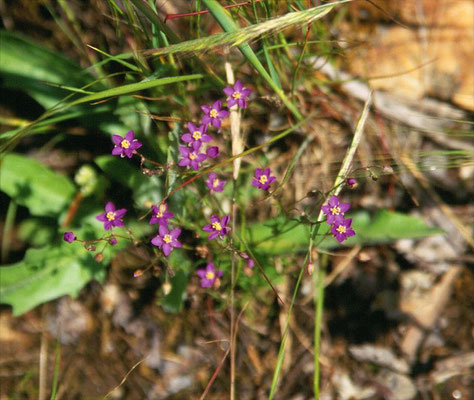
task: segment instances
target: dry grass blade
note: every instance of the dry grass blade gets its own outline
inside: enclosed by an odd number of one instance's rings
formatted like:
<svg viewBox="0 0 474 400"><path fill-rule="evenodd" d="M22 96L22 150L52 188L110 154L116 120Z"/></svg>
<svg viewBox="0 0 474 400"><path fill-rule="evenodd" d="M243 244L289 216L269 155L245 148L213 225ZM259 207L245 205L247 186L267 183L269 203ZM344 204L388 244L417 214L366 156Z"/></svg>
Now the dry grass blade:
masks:
<svg viewBox="0 0 474 400"><path fill-rule="evenodd" d="M316 7L301 11L288 13L282 16L243 28L236 32L227 32L217 34L200 39L192 40L169 46L164 48L145 51L145 55L160 55L191 52L201 52L209 50L216 47L225 46L235 47L255 40L262 35L268 35L275 34L287 28L309 24L329 13L335 5L346 3L353 0L344 0Z"/></svg>

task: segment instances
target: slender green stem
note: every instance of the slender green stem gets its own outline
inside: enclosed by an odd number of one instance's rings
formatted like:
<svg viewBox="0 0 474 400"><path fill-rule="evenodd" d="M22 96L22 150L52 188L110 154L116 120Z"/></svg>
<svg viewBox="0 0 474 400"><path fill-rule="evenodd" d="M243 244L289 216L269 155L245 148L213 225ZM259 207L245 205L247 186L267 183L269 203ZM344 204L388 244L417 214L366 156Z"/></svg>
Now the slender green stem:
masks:
<svg viewBox="0 0 474 400"><path fill-rule="evenodd" d="M239 49L247 59L267 82L271 88L272 88L295 118L300 121L304 118L296 107L273 80L249 45L245 43L238 46ZM231 17L228 11L223 8L216 0L203 0L203 2L208 8L211 13L221 26L226 32L235 32L240 30Z"/></svg>
<svg viewBox="0 0 474 400"><path fill-rule="evenodd" d="M323 309L324 291L324 279L327 261L327 255L323 254L318 265L318 272L313 276L315 312L314 344L314 395L315 399L319 399L319 390L320 370L319 363L320 347L321 325ZM359 120L350 146L347 151L339 172L333 185L334 190L327 194L326 202L331 194L337 195L342 188L342 184L348 172L357 148L360 142L369 111L372 100L372 91L366 100L363 111ZM321 210L318 216L317 223L312 226L311 233L309 255L312 251L312 242L319 230L320 223L324 218L324 214Z"/></svg>

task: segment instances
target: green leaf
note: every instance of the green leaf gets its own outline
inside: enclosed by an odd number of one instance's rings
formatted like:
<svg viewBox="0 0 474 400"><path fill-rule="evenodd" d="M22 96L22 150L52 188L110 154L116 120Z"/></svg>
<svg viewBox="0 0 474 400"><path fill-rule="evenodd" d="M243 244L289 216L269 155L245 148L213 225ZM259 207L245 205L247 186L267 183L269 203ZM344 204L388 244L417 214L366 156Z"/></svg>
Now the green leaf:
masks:
<svg viewBox="0 0 474 400"><path fill-rule="evenodd" d="M6 155L1 162L0 167L0 190L4 192L19 204L27 207L32 215L41 216L57 216L67 208L76 190L74 186L67 177L59 174L48 168L36 160L17 154L12 153Z"/></svg>
<svg viewBox="0 0 474 400"><path fill-rule="evenodd" d="M25 91L46 109L52 107L60 100L70 93L67 90L46 84L51 83L79 88L93 82L95 79L74 62L58 53L48 49L11 32L0 31L0 73L2 77L2 86ZM99 90L104 87L97 83L94 89Z"/></svg>
<svg viewBox="0 0 474 400"><path fill-rule="evenodd" d="M94 278L100 281L105 277L105 268L103 263L97 263L94 259L94 254L86 251L79 243L69 244L65 243L57 246L48 246L41 249L29 249L23 261L13 265L0 268L0 302L12 305L14 316L22 314L38 305L64 295L77 296L81 288Z"/></svg>
<svg viewBox="0 0 474 400"><path fill-rule="evenodd" d="M170 279L171 286L172 288L169 294L165 296L161 303L162 306L165 311L171 313L176 313L182 310L183 302L186 297L186 290L191 263L189 259L185 256L183 252L179 250L174 250L169 257L169 263L172 268L175 269L175 276Z"/></svg>
<svg viewBox="0 0 474 400"><path fill-rule="evenodd" d="M156 204L163 198L163 186L158 176L149 177L142 174L140 170L123 159L112 156L100 156L95 159L95 163L112 179L129 188L133 191L134 200L139 207L144 207L145 203L150 201Z"/></svg>
<svg viewBox="0 0 474 400"><path fill-rule="evenodd" d="M326 249L359 244L364 245L380 243L387 243L404 238L415 238L444 233L441 229L428 226L419 218L396 212L390 212L386 210L380 210L372 220L367 212L359 212L349 216L353 219L353 227L357 235L350 238L342 244L338 243L329 233L329 226L325 223L321 226L320 233L316 238L316 243L319 248ZM269 254L280 254L307 250L310 230L308 225L296 220L291 220L285 217L278 217L267 221L254 224L248 227L246 233L249 246L256 251Z"/></svg>

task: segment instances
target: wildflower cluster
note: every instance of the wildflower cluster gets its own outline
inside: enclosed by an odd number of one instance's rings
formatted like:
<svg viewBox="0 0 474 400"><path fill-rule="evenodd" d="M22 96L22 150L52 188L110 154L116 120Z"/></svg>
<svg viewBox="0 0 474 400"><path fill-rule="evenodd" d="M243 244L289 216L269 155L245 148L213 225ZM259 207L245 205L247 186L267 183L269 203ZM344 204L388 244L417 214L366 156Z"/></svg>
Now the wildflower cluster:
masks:
<svg viewBox="0 0 474 400"><path fill-rule="evenodd" d="M186 122L187 131L181 135L182 144L178 149L181 156L177 166L198 170L204 161L218 157L220 149L216 146L208 146L214 139L208 130L215 128L217 134L222 126L223 120L229 116L230 112L224 108L221 100L217 100L211 105L202 105L201 109L203 113L200 123ZM166 258L176 248L181 248L182 244L179 240L182 229L169 225L175 215L169 208L167 202L163 201L151 207L149 225L158 225L158 231L151 240L151 244L159 248ZM119 135L111 135L114 146L111 153L115 156L131 158L137 154L141 160L140 165L143 173L150 176L155 172L143 167L143 163L147 161L160 166L161 170L166 170L161 165L148 159L138 152L143 144L135 138L134 130L130 130L123 137ZM125 228L129 236L130 240L134 240L132 234L125 226L123 219L127 212L125 208L116 208L114 203L108 201L105 206L105 211L96 216L96 220L102 222L105 231L110 231L114 228L119 227ZM230 231L230 215L221 216L212 215L209 223L201 229L208 234L208 240L219 239L224 240ZM251 90L243 86L242 82L238 81L233 86L223 90L227 97L227 107L235 109L239 108L246 109ZM205 268L197 270L197 274L201 279L201 287L206 288L218 286L219 278L223 275L223 271L217 270L213 262L209 262ZM107 234L100 238L88 241L78 239L73 232L65 232L62 239L70 244L76 241L82 242L87 250L92 251L96 250L95 242L104 241L111 246L117 244L117 237L122 237L113 233ZM215 172L210 172L205 183L211 194L215 192L223 192L226 180L219 178ZM267 190L276 177L271 177L269 169L263 171L257 168L256 175L259 183L258 187ZM246 261L248 268L252 268L254 263L247 254L232 249ZM143 271L137 270L134 276L141 276ZM95 258L99 261L104 257L99 253ZM230 249L229 243L223 248Z"/></svg>
<svg viewBox="0 0 474 400"><path fill-rule="evenodd" d="M338 196L332 195L327 204L323 205L321 208L323 212L327 217L327 222L331 227L331 231L334 237L340 242L342 242L348 238L355 235L355 233L351 226L353 220L349 218L346 219L344 215L350 208L350 204L340 202Z"/></svg>

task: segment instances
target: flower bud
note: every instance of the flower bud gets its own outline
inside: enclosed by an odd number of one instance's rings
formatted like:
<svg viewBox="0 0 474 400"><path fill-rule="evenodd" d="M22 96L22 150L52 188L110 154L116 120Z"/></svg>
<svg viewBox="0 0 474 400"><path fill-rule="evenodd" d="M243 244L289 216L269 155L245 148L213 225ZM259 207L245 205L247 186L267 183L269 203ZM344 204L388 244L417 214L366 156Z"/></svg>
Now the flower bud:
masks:
<svg viewBox="0 0 474 400"><path fill-rule="evenodd" d="M118 241L117 240L115 237L113 237L109 239L109 243L110 245L114 245L117 244Z"/></svg>
<svg viewBox="0 0 474 400"><path fill-rule="evenodd" d="M136 269L138 270L134 271L134 275L133 273L134 278L135 278L139 277L143 275L144 271L140 269Z"/></svg>
<svg viewBox="0 0 474 400"><path fill-rule="evenodd" d="M218 157L219 153L219 148L216 146L214 146L207 149L206 153L209 158L214 158Z"/></svg>
<svg viewBox="0 0 474 400"><path fill-rule="evenodd" d="M96 246L92 244L88 244L90 245L85 245L86 250L90 251L94 251L96 250Z"/></svg>
<svg viewBox="0 0 474 400"><path fill-rule="evenodd" d="M100 262L102 261L104 257L103 253L97 253L95 257L94 257L96 262Z"/></svg>
<svg viewBox="0 0 474 400"><path fill-rule="evenodd" d="M314 270L314 266L313 262L310 261L307 265L307 271L309 276L311 276L313 274Z"/></svg>
<svg viewBox="0 0 474 400"><path fill-rule="evenodd" d="M172 288L171 282L167 281L165 282L164 282L162 287L164 295L166 296L167 295L171 292Z"/></svg>
<svg viewBox="0 0 474 400"><path fill-rule="evenodd" d="M358 185L358 181L357 183L356 179L352 178L348 178L346 182L350 189L355 189Z"/></svg>

